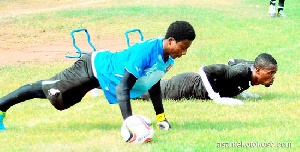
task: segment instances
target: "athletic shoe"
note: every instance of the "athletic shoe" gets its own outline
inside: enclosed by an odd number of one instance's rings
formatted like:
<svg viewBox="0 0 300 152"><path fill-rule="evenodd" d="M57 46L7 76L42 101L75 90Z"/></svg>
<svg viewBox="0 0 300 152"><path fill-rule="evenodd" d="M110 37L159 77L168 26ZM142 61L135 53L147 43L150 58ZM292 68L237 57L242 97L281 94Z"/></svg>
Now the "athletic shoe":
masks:
<svg viewBox="0 0 300 152"><path fill-rule="evenodd" d="M229 59L228 61L228 65L232 66L235 65L240 64L249 65L250 66L254 64L254 61L249 61L242 59Z"/></svg>
<svg viewBox="0 0 300 152"><path fill-rule="evenodd" d="M269 12L268 13L271 17L275 17L276 15L276 10L275 5L270 5Z"/></svg>
<svg viewBox="0 0 300 152"><path fill-rule="evenodd" d="M283 10L280 10L277 14L278 17L287 17Z"/></svg>
<svg viewBox="0 0 300 152"><path fill-rule="evenodd" d="M5 112L0 111L0 131L5 130L5 126L4 125L3 120L5 116Z"/></svg>

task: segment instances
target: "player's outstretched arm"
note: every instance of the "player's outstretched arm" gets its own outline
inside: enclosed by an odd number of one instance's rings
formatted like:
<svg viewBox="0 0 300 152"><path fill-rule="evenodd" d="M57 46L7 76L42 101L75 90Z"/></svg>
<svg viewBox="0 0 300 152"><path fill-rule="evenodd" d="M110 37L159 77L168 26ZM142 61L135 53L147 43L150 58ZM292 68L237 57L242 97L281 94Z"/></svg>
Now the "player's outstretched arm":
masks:
<svg viewBox="0 0 300 152"><path fill-rule="evenodd" d="M199 72L200 76L205 87L208 93L208 95L214 102L218 104L235 105L242 105L244 104L243 101L236 99L224 97L221 98L219 94L215 92L214 91L211 86L206 75L205 70L204 72L204 67L202 67L204 66L200 67Z"/></svg>
<svg viewBox="0 0 300 152"><path fill-rule="evenodd" d="M134 85L137 79L134 75L130 73L126 70L122 79L120 83L117 85L116 90L116 95L120 108L122 115L124 120L128 117L132 115L132 110L130 100L130 91Z"/></svg>

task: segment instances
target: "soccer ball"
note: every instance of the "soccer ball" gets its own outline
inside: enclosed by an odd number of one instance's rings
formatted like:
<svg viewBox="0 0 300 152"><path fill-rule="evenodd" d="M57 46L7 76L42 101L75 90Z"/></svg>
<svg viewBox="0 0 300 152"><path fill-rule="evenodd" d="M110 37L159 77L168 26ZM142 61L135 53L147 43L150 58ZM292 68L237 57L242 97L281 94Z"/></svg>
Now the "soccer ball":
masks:
<svg viewBox="0 0 300 152"><path fill-rule="evenodd" d="M123 140L129 143L135 143L139 144L147 142L149 142L152 140L154 133L154 131L151 120L148 118L144 116L138 115L133 115L125 119L121 127L121 134L123 138Z"/></svg>

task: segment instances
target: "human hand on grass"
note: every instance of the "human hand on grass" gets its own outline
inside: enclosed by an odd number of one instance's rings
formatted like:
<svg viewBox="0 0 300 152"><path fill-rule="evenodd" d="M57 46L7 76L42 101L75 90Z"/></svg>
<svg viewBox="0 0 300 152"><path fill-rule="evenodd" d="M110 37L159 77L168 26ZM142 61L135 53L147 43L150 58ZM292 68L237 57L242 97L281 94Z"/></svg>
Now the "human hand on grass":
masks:
<svg viewBox="0 0 300 152"><path fill-rule="evenodd" d="M164 113L163 113L156 115L156 116L158 123L156 125L157 128L161 130L167 130L171 129L171 125L170 124L166 118Z"/></svg>

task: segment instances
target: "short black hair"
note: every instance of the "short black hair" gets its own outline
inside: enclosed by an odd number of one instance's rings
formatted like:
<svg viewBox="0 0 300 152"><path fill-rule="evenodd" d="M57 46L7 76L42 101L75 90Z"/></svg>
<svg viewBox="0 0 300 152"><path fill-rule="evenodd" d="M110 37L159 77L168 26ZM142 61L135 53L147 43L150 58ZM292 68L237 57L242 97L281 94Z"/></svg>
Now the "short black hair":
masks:
<svg viewBox="0 0 300 152"><path fill-rule="evenodd" d="M177 42L184 40L187 40L185 39L192 41L194 40L196 36L195 31L193 27L189 22L185 21L176 21L172 23L171 23L166 33L165 38L166 39L173 37L176 41Z"/></svg>
<svg viewBox="0 0 300 152"><path fill-rule="evenodd" d="M277 65L277 61L272 57L273 56L267 53L262 53L260 54L259 54L256 58L254 62L254 67L257 68L269 68L267 67L272 66Z"/></svg>

